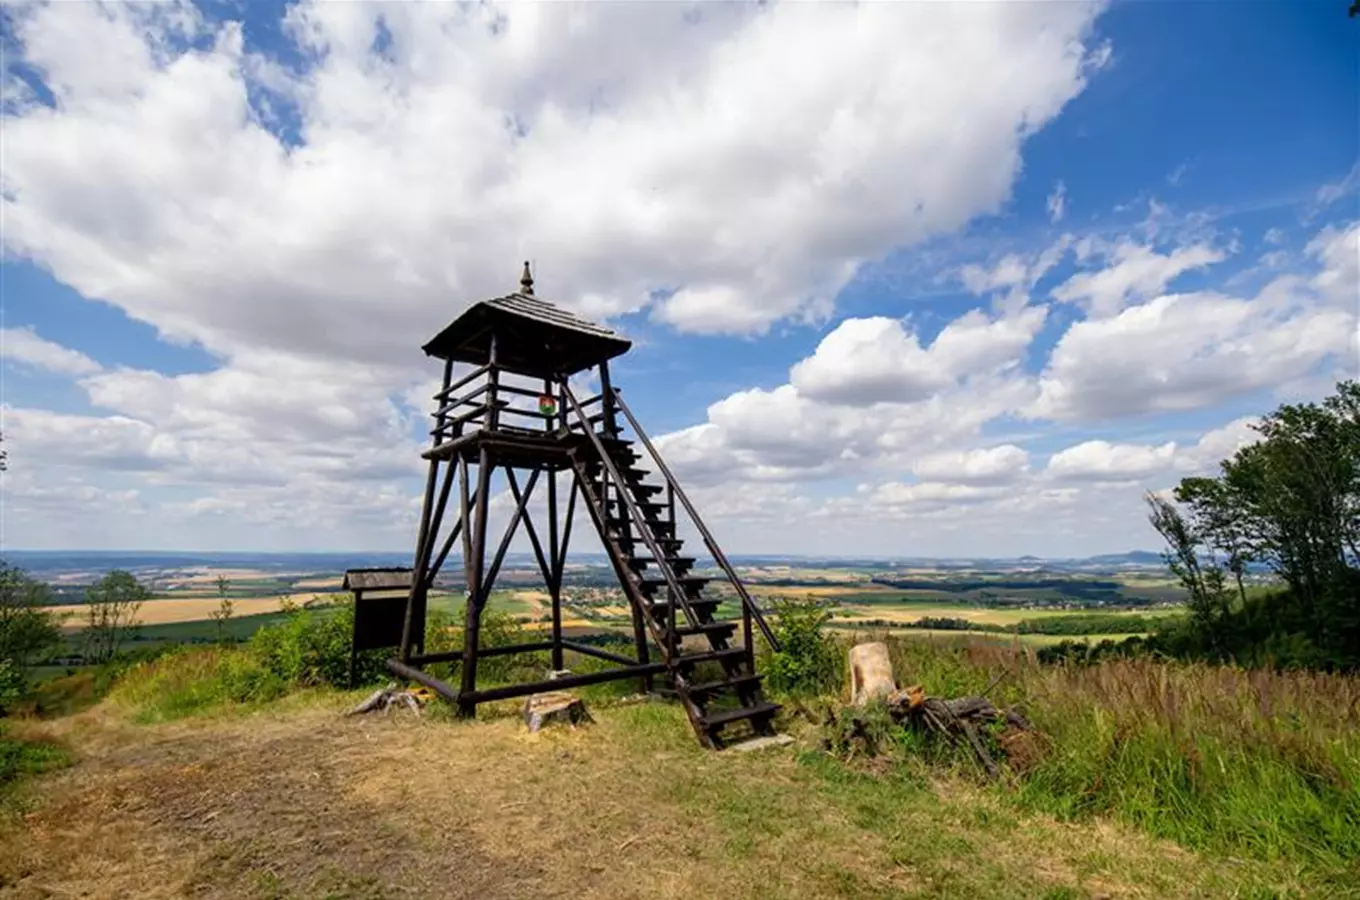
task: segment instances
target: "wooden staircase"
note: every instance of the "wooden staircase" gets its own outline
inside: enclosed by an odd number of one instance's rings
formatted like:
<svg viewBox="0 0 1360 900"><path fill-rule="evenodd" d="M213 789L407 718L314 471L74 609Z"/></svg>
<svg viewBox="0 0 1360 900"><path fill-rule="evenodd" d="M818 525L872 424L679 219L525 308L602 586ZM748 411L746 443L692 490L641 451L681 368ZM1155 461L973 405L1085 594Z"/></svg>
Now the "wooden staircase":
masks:
<svg viewBox="0 0 1360 900"><path fill-rule="evenodd" d="M573 396L568 399L578 414L567 430L574 443L569 452L584 499L625 592L666 663L668 686L682 703L700 742L716 750L749 734L773 735L773 719L780 706L762 697L761 675L756 672L751 623L754 616L767 634L768 628L723 556L720 562L736 589L743 615L740 620L722 621L715 617L722 600L704 594L704 589L716 579L694 574L695 557L682 555L683 540L677 536L675 496L678 486L629 412L628 419L661 470L663 484L650 483L635 441L620 437L619 430L600 423L600 416L584 417Z"/></svg>

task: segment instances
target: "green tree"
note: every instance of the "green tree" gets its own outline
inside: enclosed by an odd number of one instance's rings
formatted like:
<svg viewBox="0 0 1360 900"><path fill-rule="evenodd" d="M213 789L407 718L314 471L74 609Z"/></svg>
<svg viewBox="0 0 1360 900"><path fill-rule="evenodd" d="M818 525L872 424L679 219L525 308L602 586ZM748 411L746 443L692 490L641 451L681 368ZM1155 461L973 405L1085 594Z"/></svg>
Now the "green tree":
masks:
<svg viewBox="0 0 1360 900"><path fill-rule="evenodd" d="M218 643L225 641L225 628L233 613L233 603L228 595L229 581L226 576L220 574L216 579L216 585L219 597L218 607L210 615L216 626Z"/></svg>
<svg viewBox="0 0 1360 900"><path fill-rule="evenodd" d="M8 660L13 673L23 674L32 662L58 643L60 639L59 619L47 608L50 600L50 590L46 584L33 579L24 570L0 561L0 660Z"/></svg>
<svg viewBox="0 0 1360 900"><path fill-rule="evenodd" d="M1344 381L1321 403L1285 404L1264 417L1256 428L1262 438L1221 463L1217 477L1184 479L1174 493L1185 514L1158 498L1149 497L1152 523L1168 542L1174 570L1190 594L1192 612L1202 628L1224 628L1233 609L1247 606L1243 576L1251 562L1268 565L1288 588L1289 621L1299 624L1316 647L1333 660L1360 658L1360 382ZM1229 575L1236 581L1236 592L1223 589Z"/></svg>
<svg viewBox="0 0 1360 900"><path fill-rule="evenodd" d="M115 656L121 643L137 626L137 614L143 602L150 597L150 592L128 572L114 569L88 589L84 633L85 642L84 651L87 660L98 663L106 662Z"/></svg>
<svg viewBox="0 0 1360 900"><path fill-rule="evenodd" d="M768 682L772 689L790 696L810 696L839 689L842 671L840 652L834 640L824 629L832 615L831 605L814 597L800 598L778 598L772 604L773 632L780 645L780 650L772 654L768 667Z"/></svg>

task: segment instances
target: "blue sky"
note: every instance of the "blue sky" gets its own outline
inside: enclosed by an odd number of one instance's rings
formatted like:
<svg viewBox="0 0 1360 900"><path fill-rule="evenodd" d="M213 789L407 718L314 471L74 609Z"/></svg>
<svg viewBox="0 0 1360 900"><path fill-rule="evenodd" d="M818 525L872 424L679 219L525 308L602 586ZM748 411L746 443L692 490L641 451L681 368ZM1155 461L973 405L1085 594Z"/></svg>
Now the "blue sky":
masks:
<svg viewBox="0 0 1360 900"><path fill-rule="evenodd" d="M152 8L25 4L5 10L4 409L12 466L4 481L3 545L17 548L402 549L412 542L422 479L418 455L435 371L417 348L468 302L514 288L521 259L534 259L540 295L611 323L637 342L614 376L731 551L911 555L1075 555L1154 546L1140 496L1212 466L1251 436L1249 421L1284 400L1316 398L1357 368L1360 142L1360 26L1341 3L1121 4L876 4L838 7L604 4L581 7L223 3Z"/></svg>

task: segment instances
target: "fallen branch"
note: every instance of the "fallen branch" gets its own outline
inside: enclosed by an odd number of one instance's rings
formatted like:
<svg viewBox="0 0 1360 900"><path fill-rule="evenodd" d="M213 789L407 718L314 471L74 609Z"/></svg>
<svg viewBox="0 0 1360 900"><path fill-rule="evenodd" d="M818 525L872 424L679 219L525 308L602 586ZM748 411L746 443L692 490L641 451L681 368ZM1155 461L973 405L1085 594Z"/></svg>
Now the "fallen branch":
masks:
<svg viewBox="0 0 1360 900"><path fill-rule="evenodd" d="M955 745L966 744L991 779L1000 777L1001 770L979 731L981 726L1004 721L1008 734L1033 731L1028 721L1017 712L1000 710L982 695L948 699L928 696L922 687L918 685L890 693L885 699L886 709L893 722L916 730L938 735ZM862 710L846 710L849 715L847 735L852 739L852 748L861 741L873 753L871 729ZM835 713L829 715L827 725L836 725Z"/></svg>
<svg viewBox="0 0 1360 900"><path fill-rule="evenodd" d="M349 716L378 711L389 713L393 707L403 706L412 710L417 716L421 715L424 698L414 692L407 690L398 690L396 682L390 682L386 687L375 692L344 715Z"/></svg>

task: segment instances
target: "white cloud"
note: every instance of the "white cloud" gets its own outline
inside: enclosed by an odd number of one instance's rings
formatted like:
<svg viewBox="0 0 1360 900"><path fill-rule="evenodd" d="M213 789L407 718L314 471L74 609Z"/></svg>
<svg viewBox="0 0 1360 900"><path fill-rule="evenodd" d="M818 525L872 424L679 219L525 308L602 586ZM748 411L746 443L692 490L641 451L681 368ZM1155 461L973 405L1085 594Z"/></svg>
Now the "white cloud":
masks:
<svg viewBox="0 0 1360 900"><path fill-rule="evenodd" d="M1099 5L837 5L709 6L487 6L300 3L287 14L292 34L321 56L315 68L290 81L243 46L239 26L221 26L203 50L172 51L166 17L80 3L28 9L16 30L26 56L58 96L56 109L33 107L6 121L6 242L88 296L106 299L176 337L197 340L228 357L246 347L396 364L455 311L447 304L512 288L518 259L537 258L543 295L606 314L643 307L650 289L674 289L655 314L684 330L757 332L783 317L823 316L857 264L1000 207L1019 168L1019 144L1082 89L1088 62L1082 43ZM247 99L263 71L269 73L275 103L294 104L304 144L288 150L263 126ZM391 37L387 60L370 52L380 17Z"/></svg>
<svg viewBox="0 0 1360 900"><path fill-rule="evenodd" d="M1316 191L1316 201L1319 206L1325 207L1354 192L1360 187L1360 162L1357 162L1341 180L1323 185Z"/></svg>
<svg viewBox="0 0 1360 900"><path fill-rule="evenodd" d="M85 375L100 371L100 365L86 355L41 338L30 328L0 328L0 356L4 361L24 364L42 370L70 376Z"/></svg>
<svg viewBox="0 0 1360 900"><path fill-rule="evenodd" d="M1306 252L1320 263L1321 269L1312 281L1312 286L1323 298L1343 309L1360 310L1360 221L1341 228L1329 227L1318 234L1306 247Z"/></svg>
<svg viewBox="0 0 1360 900"><path fill-rule="evenodd" d="M1156 447L1149 446L1111 443L1104 440L1091 440L1051 455L1046 468L1048 474L1059 479L1116 481L1141 479L1169 470L1175 458L1176 446L1173 441Z"/></svg>
<svg viewBox="0 0 1360 900"><path fill-rule="evenodd" d="M1263 239L1266 243L1277 246L1283 243L1285 239L1285 233L1283 229L1278 227L1271 227L1263 234Z"/></svg>
<svg viewBox="0 0 1360 900"><path fill-rule="evenodd" d="M1056 183L1054 188L1047 198L1046 205L1051 223L1057 223L1063 219L1066 207L1066 186L1061 180Z"/></svg>
<svg viewBox="0 0 1360 900"><path fill-rule="evenodd" d="M916 477L933 481L982 484L1010 481L1028 471L1029 454L1024 450L1012 444L1004 444L999 446L934 454L923 457L913 465L912 470Z"/></svg>
<svg viewBox="0 0 1360 900"><path fill-rule="evenodd" d="M1160 254L1151 248L1124 240L1107 253L1112 263L1104 270L1076 274L1051 292L1055 299L1080 305L1090 317L1103 317L1116 314L1131 302L1154 296L1182 273L1224 260L1225 253L1203 244L1180 248L1168 254Z"/></svg>
<svg viewBox="0 0 1360 900"><path fill-rule="evenodd" d="M1208 407L1227 398L1309 377L1330 359L1339 372L1354 371L1357 359L1357 305L1349 299L1357 296L1354 245L1359 232L1354 226L1342 231L1327 229L1309 247L1322 266L1311 279L1280 275L1250 300L1209 292L1165 295L1126 309L1113 317L1079 322L1070 327L1055 346L1040 380L1040 396L1029 415L1058 420L1112 420L1124 416Z"/></svg>
<svg viewBox="0 0 1360 900"><path fill-rule="evenodd" d="M900 321L881 317L845 320L821 341L813 355L792 367L789 381L801 397L865 407L877 403L911 403L928 397L968 376L1014 367L1046 318L1045 307L1027 307L1012 315L993 319L975 309L944 327L928 347L922 347L916 333L907 331Z"/></svg>

